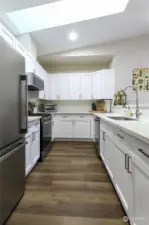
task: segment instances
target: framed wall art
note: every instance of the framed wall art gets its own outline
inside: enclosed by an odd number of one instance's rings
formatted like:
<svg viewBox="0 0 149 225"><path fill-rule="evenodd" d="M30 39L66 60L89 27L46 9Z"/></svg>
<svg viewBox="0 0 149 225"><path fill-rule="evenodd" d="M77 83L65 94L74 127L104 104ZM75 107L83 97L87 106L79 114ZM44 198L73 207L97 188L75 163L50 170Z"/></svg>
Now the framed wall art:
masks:
<svg viewBox="0 0 149 225"><path fill-rule="evenodd" d="M149 68L137 68L133 70L132 80L132 84L134 87L135 89L135 87L138 88L139 91L149 91Z"/></svg>

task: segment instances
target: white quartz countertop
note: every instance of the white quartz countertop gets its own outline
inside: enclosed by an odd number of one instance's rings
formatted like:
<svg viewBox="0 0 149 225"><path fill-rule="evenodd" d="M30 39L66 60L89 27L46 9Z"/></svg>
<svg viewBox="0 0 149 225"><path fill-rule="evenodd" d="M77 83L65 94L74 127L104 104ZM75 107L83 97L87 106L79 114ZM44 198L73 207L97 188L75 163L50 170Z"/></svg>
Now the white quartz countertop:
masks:
<svg viewBox="0 0 149 225"><path fill-rule="evenodd" d="M37 117L33 116L29 116L28 118L28 122L30 122L38 120L42 117L40 116L35 116Z"/></svg>
<svg viewBox="0 0 149 225"><path fill-rule="evenodd" d="M51 113L51 114L55 115L53 114L60 115L65 115L63 114L68 115L77 115L82 114L89 115L92 113L88 112L55 112Z"/></svg>
<svg viewBox="0 0 149 225"><path fill-rule="evenodd" d="M98 117L103 120L104 120L112 125L113 125L118 128L135 137L149 144L149 119L146 119L140 118L140 120L136 121L126 121L114 120L107 117L110 116L123 116L123 115L112 113L104 113L106 114L100 113L93 113L94 116Z"/></svg>

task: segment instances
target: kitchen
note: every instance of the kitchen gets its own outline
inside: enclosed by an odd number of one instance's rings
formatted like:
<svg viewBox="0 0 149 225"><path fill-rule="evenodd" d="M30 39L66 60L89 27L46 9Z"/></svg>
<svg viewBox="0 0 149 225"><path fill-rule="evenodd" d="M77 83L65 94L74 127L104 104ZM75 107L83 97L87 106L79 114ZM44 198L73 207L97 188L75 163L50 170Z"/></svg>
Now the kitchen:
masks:
<svg viewBox="0 0 149 225"><path fill-rule="evenodd" d="M93 224L118 225L127 224L128 220L132 225L147 225L149 221L148 211L149 207L148 203L149 171L148 160L149 156L148 147L149 143L148 128L149 121L148 116L149 111L148 96L148 76L149 71L148 60L149 55L148 46L149 35L148 30L148 10L149 3L139 0L122 1L126 4L119 13L114 11L100 18L100 12L95 9L98 4L96 0L86 3L93 13L86 21L85 12L70 22L63 21L61 16L56 22L49 17L50 25L44 17L44 12L50 15L51 5L62 8L66 5L75 11L76 8L69 5L67 0L50 2L45 0L41 5L35 1L21 3L17 1L2 3L1 11L0 36L1 53L0 68L2 72L0 85L1 113L0 171L1 182L0 191L0 224L6 224L10 225L25 224ZM36 13L26 14L26 10L32 6L41 10L42 23L40 23ZM123 29L119 26L118 22L123 24ZM72 1L74 7L79 4ZM105 29L98 29L97 24ZM140 16L136 16L138 8ZM80 9L84 6L80 2ZM33 22L27 26L29 20Z"/></svg>

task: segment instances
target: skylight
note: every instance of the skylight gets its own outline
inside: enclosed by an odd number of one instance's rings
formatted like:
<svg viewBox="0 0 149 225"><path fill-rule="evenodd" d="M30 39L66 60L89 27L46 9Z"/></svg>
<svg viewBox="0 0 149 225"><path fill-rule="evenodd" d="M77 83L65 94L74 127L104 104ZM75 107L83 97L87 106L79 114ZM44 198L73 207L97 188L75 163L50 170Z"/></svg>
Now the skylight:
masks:
<svg viewBox="0 0 149 225"><path fill-rule="evenodd" d="M125 9L129 1L130 0L64 0L56 2L40 6L12 12L8 13L7 14L10 19L14 24L16 26L20 33L26 33L38 30L55 27L69 24L92 19L119 13L124 12Z"/></svg>

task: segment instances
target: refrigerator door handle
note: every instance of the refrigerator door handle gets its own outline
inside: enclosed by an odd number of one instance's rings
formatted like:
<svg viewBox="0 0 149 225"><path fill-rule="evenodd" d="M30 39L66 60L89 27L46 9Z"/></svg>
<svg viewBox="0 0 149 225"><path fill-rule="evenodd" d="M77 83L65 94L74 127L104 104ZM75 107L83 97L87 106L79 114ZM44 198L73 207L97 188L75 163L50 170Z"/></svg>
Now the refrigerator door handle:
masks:
<svg viewBox="0 0 149 225"><path fill-rule="evenodd" d="M8 158L16 152L21 148L27 144L27 142L25 142L21 144L14 149L10 152L9 152L5 155L0 158L0 163L7 159Z"/></svg>
<svg viewBox="0 0 149 225"><path fill-rule="evenodd" d="M25 75L20 75L20 133L27 133L28 127L28 116L27 101L27 76Z"/></svg>

